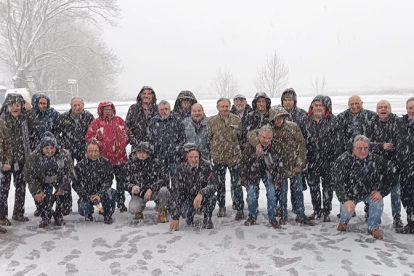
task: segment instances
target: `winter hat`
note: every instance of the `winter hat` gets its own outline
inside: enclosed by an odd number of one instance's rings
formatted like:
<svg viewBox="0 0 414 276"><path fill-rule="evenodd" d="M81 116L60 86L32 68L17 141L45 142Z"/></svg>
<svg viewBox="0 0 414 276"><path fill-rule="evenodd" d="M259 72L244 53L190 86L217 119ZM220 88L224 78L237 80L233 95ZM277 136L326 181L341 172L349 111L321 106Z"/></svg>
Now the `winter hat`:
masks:
<svg viewBox="0 0 414 276"><path fill-rule="evenodd" d="M40 144L41 146L41 148L43 148L47 146L50 146L57 147L57 142L55 137L51 132L47 131L44 134Z"/></svg>
<svg viewBox="0 0 414 276"><path fill-rule="evenodd" d="M150 143L142 141L133 147L131 152L133 152L135 154L140 151L146 152L149 156L150 155L152 154L152 147Z"/></svg>
<svg viewBox="0 0 414 276"><path fill-rule="evenodd" d="M246 97L245 96L241 94L236 94L238 95L234 96L233 100L240 99L245 99L246 101Z"/></svg>
<svg viewBox="0 0 414 276"><path fill-rule="evenodd" d="M296 102L296 93L294 89L292 88L288 88L287 90L286 88L282 94L282 102L283 100L283 99L287 98L291 98L292 100Z"/></svg>

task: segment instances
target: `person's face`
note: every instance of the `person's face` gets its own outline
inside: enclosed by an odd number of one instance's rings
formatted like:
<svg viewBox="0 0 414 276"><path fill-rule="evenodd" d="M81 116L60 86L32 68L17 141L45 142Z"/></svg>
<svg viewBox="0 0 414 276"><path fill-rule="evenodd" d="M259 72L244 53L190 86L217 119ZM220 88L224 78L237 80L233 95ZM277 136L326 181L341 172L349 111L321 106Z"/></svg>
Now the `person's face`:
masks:
<svg viewBox="0 0 414 276"><path fill-rule="evenodd" d="M138 151L136 154L136 157L141 160L146 160L149 156L150 155L146 152L142 151Z"/></svg>
<svg viewBox="0 0 414 276"><path fill-rule="evenodd" d="M275 124L277 127L281 127L283 123L284 119L284 118L283 116L279 116L274 119Z"/></svg>
<svg viewBox="0 0 414 276"><path fill-rule="evenodd" d="M22 107L20 102L17 102L8 106L9 110L13 117L16 117L20 115L21 113Z"/></svg>
<svg viewBox="0 0 414 276"><path fill-rule="evenodd" d="M191 109L191 115L192 119L196 122L200 122L203 118L204 114L204 112L200 104L194 104Z"/></svg>
<svg viewBox="0 0 414 276"><path fill-rule="evenodd" d="M353 151L354 155L358 157L360 160L364 160L368 155L369 151L369 146L368 142L363 141L359 141L355 144L357 145L353 147Z"/></svg>
<svg viewBox="0 0 414 276"><path fill-rule="evenodd" d="M283 99L283 107L288 111L292 110L294 106L294 102L292 98L287 97Z"/></svg>
<svg viewBox="0 0 414 276"><path fill-rule="evenodd" d="M217 108L219 112L219 114L223 117L228 117L229 115L230 108L230 104L227 100L223 100L218 103Z"/></svg>
<svg viewBox="0 0 414 276"><path fill-rule="evenodd" d="M189 111L190 107L190 101L188 100L182 100L180 104L181 104L182 111L183 110L186 114Z"/></svg>
<svg viewBox="0 0 414 276"><path fill-rule="evenodd" d="M38 109L42 111L46 111L47 107L47 99L45 98L40 98L38 104Z"/></svg>
<svg viewBox="0 0 414 276"><path fill-rule="evenodd" d="M263 113L266 112L266 102L265 98L261 97L257 100L256 104L257 108L257 109L259 113Z"/></svg>
<svg viewBox="0 0 414 276"><path fill-rule="evenodd" d="M363 103L360 97L358 96L351 96L348 102L348 106L350 110L353 115L357 115L361 110L363 106Z"/></svg>
<svg viewBox="0 0 414 276"><path fill-rule="evenodd" d="M99 147L98 145L90 144L87 149L86 152L87 157L93 161L96 161L99 157L100 156Z"/></svg>
<svg viewBox="0 0 414 276"><path fill-rule="evenodd" d="M410 120L414 120L414 101L409 101L406 106L407 110L407 114L408 114Z"/></svg>
<svg viewBox="0 0 414 276"><path fill-rule="evenodd" d="M187 161L189 165L193 167L197 167L199 163L199 152L197 150L193 150L189 152L187 156Z"/></svg>
<svg viewBox="0 0 414 276"><path fill-rule="evenodd" d="M141 96L142 104L149 105L152 103L153 98L153 94L152 94L151 90L147 89L142 91Z"/></svg>
<svg viewBox="0 0 414 276"><path fill-rule="evenodd" d="M55 154L56 150L56 148L52 146L45 146L43 149L43 153L49 158L50 158Z"/></svg>
<svg viewBox="0 0 414 276"><path fill-rule="evenodd" d="M247 104L247 103L246 99L240 98L238 98L234 100L233 103L237 111L237 112L242 113L243 113L245 108Z"/></svg>
<svg viewBox="0 0 414 276"><path fill-rule="evenodd" d="M83 112L84 108L84 104L82 100L80 99L73 99L71 103L72 114L76 115L80 115Z"/></svg>
<svg viewBox="0 0 414 276"><path fill-rule="evenodd" d="M105 117L110 118L112 118L113 114L113 111L112 106L105 106L103 109L103 113Z"/></svg>
<svg viewBox="0 0 414 276"><path fill-rule="evenodd" d="M314 101L312 105L313 107L313 112L314 116L318 118L322 118L325 114L326 110L325 106L322 102L318 101Z"/></svg>
<svg viewBox="0 0 414 276"><path fill-rule="evenodd" d="M390 116L391 112L392 112L390 103L388 101L382 100L377 104L377 108L376 110L380 120L383 121L387 121Z"/></svg>
<svg viewBox="0 0 414 276"><path fill-rule="evenodd" d="M266 147L270 145L272 138L272 133L266 133L264 132L258 135L259 142L260 141L262 146Z"/></svg>
<svg viewBox="0 0 414 276"><path fill-rule="evenodd" d="M170 107L166 104L160 104L159 107L159 113L162 118L165 119L170 115Z"/></svg>

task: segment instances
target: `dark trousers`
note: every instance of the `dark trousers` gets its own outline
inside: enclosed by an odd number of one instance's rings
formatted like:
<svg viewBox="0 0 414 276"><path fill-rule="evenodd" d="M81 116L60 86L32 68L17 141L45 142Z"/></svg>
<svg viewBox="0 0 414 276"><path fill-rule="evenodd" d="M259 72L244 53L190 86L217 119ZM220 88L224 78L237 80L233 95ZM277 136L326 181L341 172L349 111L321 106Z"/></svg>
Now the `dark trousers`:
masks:
<svg viewBox="0 0 414 276"><path fill-rule="evenodd" d="M0 192L0 219L5 219L8 215L8 205L7 201L9 193L11 181L11 177L13 174L14 181L14 185L16 189L15 194L15 201L14 206L13 215L24 215L25 211L26 182L24 181L23 168L24 165L20 164L12 165L12 168L6 172L2 171L2 174L0 182L0 187L1 185Z"/></svg>
<svg viewBox="0 0 414 276"><path fill-rule="evenodd" d="M180 215L184 218L186 218L192 220L194 216L195 210L194 206L193 205L194 199L187 199L189 198L182 200L180 206ZM217 201L217 197L215 195L211 195L213 196L207 198L203 197L201 204L201 205L204 215L205 218L211 218L213 212Z"/></svg>
<svg viewBox="0 0 414 276"><path fill-rule="evenodd" d="M55 219L63 218L62 211L63 211L63 207L65 200L64 195L54 195L53 193L53 189L51 185L46 184L43 188L45 192L45 197L42 202L36 202L35 200L35 204L39 212L40 217L44 220L50 220L52 216L52 214ZM56 206L55 211L51 210L54 203L56 203Z"/></svg>
<svg viewBox="0 0 414 276"><path fill-rule="evenodd" d="M402 203L407 215L407 222L410 226L410 227L414 229L414 181L412 181L407 180L403 181L400 181L401 185L401 199Z"/></svg>
<svg viewBox="0 0 414 276"><path fill-rule="evenodd" d="M325 176L314 176L308 175L308 185L310 189L311 199L313 207L314 212L321 213L329 215L332 209L333 185L330 180ZM321 182L322 184L322 195L321 192ZM323 202L323 207L320 206Z"/></svg>
<svg viewBox="0 0 414 276"><path fill-rule="evenodd" d="M114 212L116 203L118 200L118 193L115 189L111 188L104 194L104 195L101 199L100 203L104 211L103 215L106 216L111 217ZM81 216L85 216L90 215L94 213L94 205L90 200L89 198L79 198L78 203L78 211Z"/></svg>
<svg viewBox="0 0 414 276"><path fill-rule="evenodd" d="M118 201L117 202L121 204L124 204L126 199L125 194L124 175L124 165L115 165L113 166L115 178L117 183L116 184L116 189L119 195L118 197Z"/></svg>
<svg viewBox="0 0 414 276"><path fill-rule="evenodd" d="M231 185L234 189L234 202L236 205L236 210L241 211L244 209L243 191L240 183L238 174L237 165L231 166L231 167L213 162L213 169L216 174L218 179L218 183L217 196L218 204L220 208L225 207L226 187L225 189L226 173L227 168L229 169L231 177Z"/></svg>

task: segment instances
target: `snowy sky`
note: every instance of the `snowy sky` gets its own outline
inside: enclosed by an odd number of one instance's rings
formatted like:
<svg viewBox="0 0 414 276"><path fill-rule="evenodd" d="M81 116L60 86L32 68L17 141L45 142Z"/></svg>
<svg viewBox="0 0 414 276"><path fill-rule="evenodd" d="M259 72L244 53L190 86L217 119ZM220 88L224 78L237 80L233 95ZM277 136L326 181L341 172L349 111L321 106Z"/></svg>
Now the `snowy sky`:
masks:
<svg viewBox="0 0 414 276"><path fill-rule="evenodd" d="M311 81L325 76L329 91L338 91L353 89L413 88L414 56L411 52L414 47L414 43L412 27L414 23L414 1L233 1L143 1L123 0L119 2L123 13L117 29L105 29L104 38L122 60L124 70L119 79L120 93L132 96L137 94L139 88L144 85L151 85L160 97L175 98L179 91L189 89L208 96L211 82L217 69L226 68L232 72L239 84L241 92L251 97L256 91L253 81L257 74L257 68L263 65L267 56L272 54L275 49L290 68L288 85L299 91L312 91Z"/></svg>

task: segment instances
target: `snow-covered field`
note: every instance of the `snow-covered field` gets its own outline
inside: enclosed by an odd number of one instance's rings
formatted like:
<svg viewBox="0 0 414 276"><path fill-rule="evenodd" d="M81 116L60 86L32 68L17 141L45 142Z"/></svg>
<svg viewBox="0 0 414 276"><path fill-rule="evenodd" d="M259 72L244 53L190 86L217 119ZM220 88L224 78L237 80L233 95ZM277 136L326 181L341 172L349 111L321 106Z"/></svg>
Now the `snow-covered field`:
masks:
<svg viewBox="0 0 414 276"><path fill-rule="evenodd" d="M103 225L103 217L95 213L96 222L85 222L81 216L77 214L77 196L74 192L74 212L65 218L66 225L62 227L51 226L45 229L38 229L40 219L33 216L35 208L33 199L27 191L26 204L26 215L30 218L30 222L22 223L12 221L13 225L7 228L9 233L0 236L0 275L202 275L414 275L414 235L397 235L392 228L390 196L386 196L381 228L384 235L384 240L375 240L367 232L362 203L357 206L357 217L352 219L346 233L335 230L340 220L335 216L339 210L339 204L334 194L332 222L326 223L318 221L315 227L295 225L293 213L289 213L289 223L281 229L270 228L267 224L265 190L261 185L259 225L245 228L242 221L235 221L231 209L230 190L227 194L227 201L228 216L224 218L213 217L215 229L209 230L186 226L185 220L180 219L180 231L169 233L169 224L156 223L157 212L153 210L153 204L149 203L144 213L145 219L139 222L134 220L132 215L117 211L114 215L115 222L111 225ZM364 107L374 110L377 102L381 99L387 99L392 103L393 112L400 115L405 113L405 102L411 95L363 95ZM332 96L334 113L337 114L346 108L349 96ZM215 100L200 101L208 115L216 114ZM116 103L118 115L125 117L130 103ZM312 211L309 191L304 191L306 212L308 216ZM298 98L298 105L306 110L313 97ZM14 192L12 187L9 199L9 217L11 217L14 198ZM97 104L88 104L87 106L95 116ZM402 210L402 219L406 223L406 214ZM202 217L197 215L196 222L200 222ZM277 98L272 104L281 103ZM229 176L226 184L229 189ZM67 107L58 107L62 111Z"/></svg>

